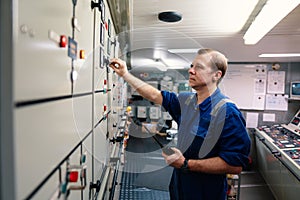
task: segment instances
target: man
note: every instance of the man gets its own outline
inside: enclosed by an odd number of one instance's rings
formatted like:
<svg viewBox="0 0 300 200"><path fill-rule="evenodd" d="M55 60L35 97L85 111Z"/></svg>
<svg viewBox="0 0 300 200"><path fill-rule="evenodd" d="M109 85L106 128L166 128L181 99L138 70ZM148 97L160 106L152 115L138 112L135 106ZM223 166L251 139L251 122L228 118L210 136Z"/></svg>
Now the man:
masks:
<svg viewBox="0 0 300 200"><path fill-rule="evenodd" d="M197 93L180 93L179 95L166 91L160 91L130 74L127 70L125 62L118 59L112 59L110 67L114 69L117 74L122 77L140 94L145 98L164 107L178 124L178 141L177 148L171 148L175 152L170 155L163 153L162 154L168 164L174 167L173 173L169 189L171 199L222 200L226 198L227 185L226 174L239 174L248 163L248 157L250 150L250 140L245 127L245 120L235 104L228 100L219 90L218 85L225 74L227 69L227 60L225 56L219 52L211 49L200 49L189 70L189 84Z"/></svg>

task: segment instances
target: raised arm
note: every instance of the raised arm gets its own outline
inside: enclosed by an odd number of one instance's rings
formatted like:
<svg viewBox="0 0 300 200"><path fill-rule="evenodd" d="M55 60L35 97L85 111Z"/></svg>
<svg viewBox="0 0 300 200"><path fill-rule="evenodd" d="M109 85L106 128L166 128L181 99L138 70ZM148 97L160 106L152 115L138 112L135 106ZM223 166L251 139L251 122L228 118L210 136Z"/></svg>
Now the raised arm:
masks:
<svg viewBox="0 0 300 200"><path fill-rule="evenodd" d="M163 98L160 91L149 84L137 78L128 72L126 64L124 61L116 58L115 58L113 59L112 59L109 66L120 76L133 87L133 89L137 91L141 96L148 100L157 104L162 104Z"/></svg>

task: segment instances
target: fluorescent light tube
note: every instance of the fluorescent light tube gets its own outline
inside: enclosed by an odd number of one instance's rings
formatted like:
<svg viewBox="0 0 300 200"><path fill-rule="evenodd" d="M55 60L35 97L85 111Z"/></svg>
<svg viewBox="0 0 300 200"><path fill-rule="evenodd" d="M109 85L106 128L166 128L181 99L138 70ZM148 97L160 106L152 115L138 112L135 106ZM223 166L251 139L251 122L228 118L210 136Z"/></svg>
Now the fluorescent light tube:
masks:
<svg viewBox="0 0 300 200"><path fill-rule="evenodd" d="M200 48L198 49L169 49L167 50L171 53L192 53L196 54Z"/></svg>
<svg viewBox="0 0 300 200"><path fill-rule="evenodd" d="M257 43L263 37L274 27L285 17L295 8L299 5L300 1L300 0L268 0L267 2L250 26L244 36L244 43L247 45L252 45Z"/></svg>
<svg viewBox="0 0 300 200"><path fill-rule="evenodd" d="M277 53L275 54L260 54L259 57L300 57L300 53Z"/></svg>

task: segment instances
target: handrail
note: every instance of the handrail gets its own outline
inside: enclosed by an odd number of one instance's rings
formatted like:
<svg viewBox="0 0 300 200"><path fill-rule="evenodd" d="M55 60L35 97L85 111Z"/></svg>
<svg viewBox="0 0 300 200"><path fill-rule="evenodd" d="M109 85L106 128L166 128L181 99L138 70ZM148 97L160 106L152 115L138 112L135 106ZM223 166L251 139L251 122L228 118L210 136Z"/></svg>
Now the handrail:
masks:
<svg viewBox="0 0 300 200"><path fill-rule="evenodd" d="M119 172L120 160L118 160L116 164L115 171L114 169L114 174L112 182L112 186L110 191L109 200L113 200L115 189L117 181L118 173ZM118 151L118 156L120 159L121 155L123 142L124 141L120 142L119 153Z"/></svg>
<svg viewBox="0 0 300 200"><path fill-rule="evenodd" d="M104 173L104 177L101 182L100 190L99 191L95 193L95 198L93 199L103 199L108 182L111 172L111 167L107 167L103 173ZM116 164L116 167L113 173L112 187L110 190L109 200L110 199L112 199L115 188L116 181L118 174L120 160L118 160ZM116 151L117 143L115 143L113 147L112 152L110 156L112 159L114 156ZM120 158L121 156L121 150L123 145L123 141L120 141L120 143L118 155L117 157ZM120 133L121 132L117 132L116 134Z"/></svg>
<svg viewBox="0 0 300 200"><path fill-rule="evenodd" d="M107 167L105 172L104 175L103 181L101 183L100 189L98 195L96 196L100 198L98 199L103 199L104 193L107 186L107 184L110 172L110 167ZM97 199L99 198L94 198Z"/></svg>

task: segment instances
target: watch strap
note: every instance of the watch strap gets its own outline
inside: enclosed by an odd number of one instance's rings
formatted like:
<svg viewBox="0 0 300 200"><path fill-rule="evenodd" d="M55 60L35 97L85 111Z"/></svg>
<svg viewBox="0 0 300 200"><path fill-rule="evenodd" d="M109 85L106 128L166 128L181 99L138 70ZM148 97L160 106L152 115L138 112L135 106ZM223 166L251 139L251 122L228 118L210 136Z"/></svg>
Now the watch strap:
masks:
<svg viewBox="0 0 300 200"><path fill-rule="evenodd" d="M186 159L184 160L183 164L180 169L184 171L188 171L189 170L188 165L188 159L184 158Z"/></svg>

